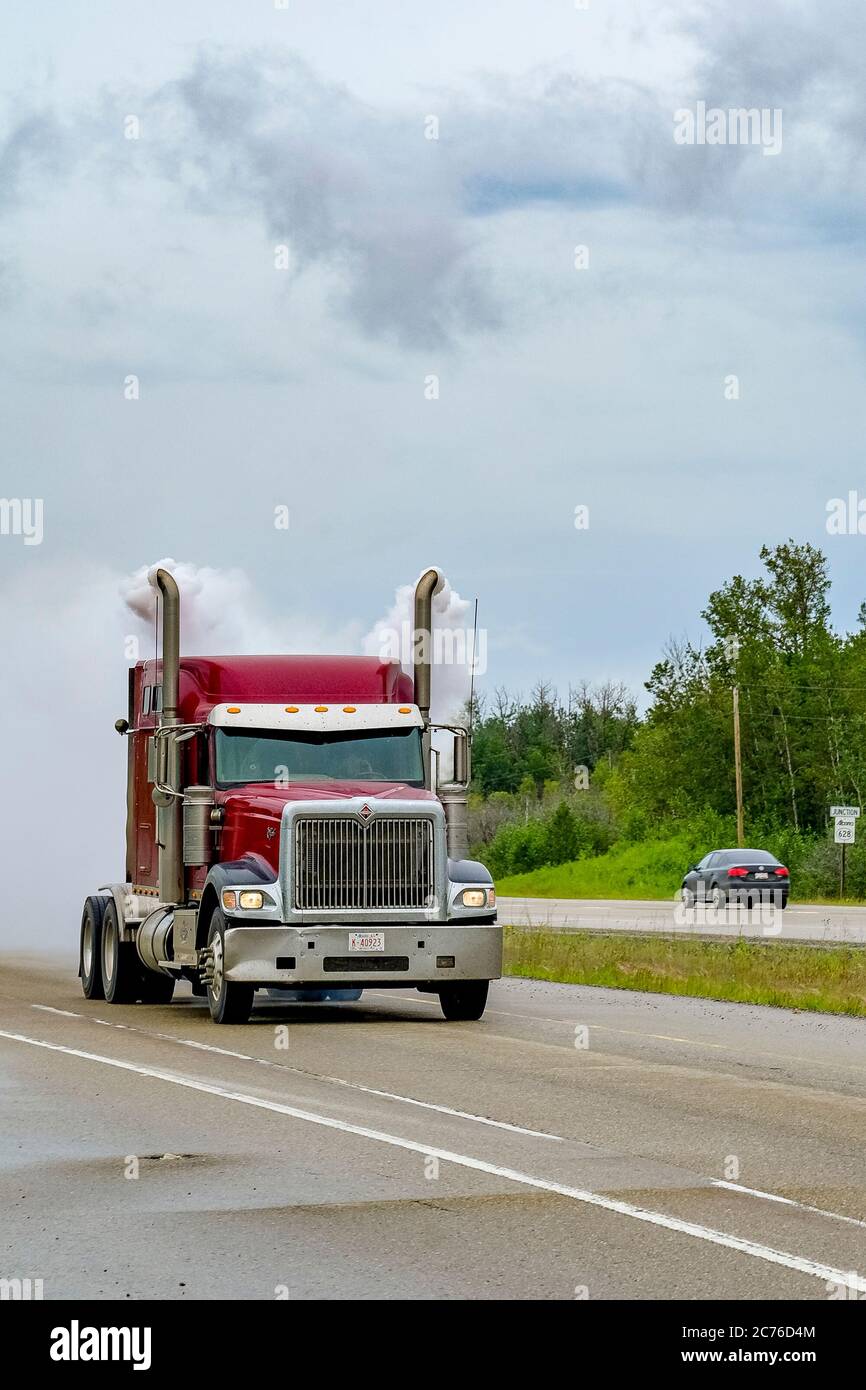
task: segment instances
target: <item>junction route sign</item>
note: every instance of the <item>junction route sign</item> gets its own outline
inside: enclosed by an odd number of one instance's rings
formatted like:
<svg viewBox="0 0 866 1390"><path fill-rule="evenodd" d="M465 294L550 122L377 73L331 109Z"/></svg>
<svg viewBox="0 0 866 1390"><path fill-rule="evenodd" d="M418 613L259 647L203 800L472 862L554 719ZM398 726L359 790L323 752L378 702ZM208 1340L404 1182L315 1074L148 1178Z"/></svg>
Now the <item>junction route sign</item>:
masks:
<svg viewBox="0 0 866 1390"><path fill-rule="evenodd" d="M835 828L834 839L835 843L843 845L855 843L856 822L860 815L860 806L831 806L830 812L834 819Z"/></svg>

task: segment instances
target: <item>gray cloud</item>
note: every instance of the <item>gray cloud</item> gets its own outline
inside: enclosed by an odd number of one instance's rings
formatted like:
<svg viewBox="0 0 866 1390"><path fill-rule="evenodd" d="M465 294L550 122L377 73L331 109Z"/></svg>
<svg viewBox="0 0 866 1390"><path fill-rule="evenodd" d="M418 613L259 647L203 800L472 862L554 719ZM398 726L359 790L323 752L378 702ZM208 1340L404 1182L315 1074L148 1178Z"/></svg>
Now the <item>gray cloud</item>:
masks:
<svg viewBox="0 0 866 1390"><path fill-rule="evenodd" d="M55 175L62 167L65 142L61 126L51 113L37 111L14 117L9 122L7 130L0 138L0 210L5 210L15 204L23 195L23 186L29 179Z"/></svg>
<svg viewBox="0 0 866 1390"><path fill-rule="evenodd" d="M296 53L202 51L186 74L139 96L144 136L135 144L118 139L119 109L104 91L93 110L76 122L79 174L116 194L125 187L152 207L163 199L213 220L252 219L272 243L290 247L293 287L316 275L331 308L367 338L416 350L444 349L508 323L522 286L501 272L491 245L491 220L540 205L571 215L607 209L644 209L660 219L697 218L738 242L745 237L764 248L861 238L863 197L859 166L866 123L856 62L866 24L859 10L838 0L793 11L776 3L749 12L712 1L670 7L674 31L691 39L696 55L675 101L646 83L591 79L551 66L522 76L480 76L472 86L427 96L413 109L375 106L319 75ZM712 104L784 106L785 146L782 158L768 161L754 147L678 147L673 140L673 107L699 98ZM13 193L29 175L59 172L60 126L48 113L19 120L0 148L0 183ZM77 290L87 322L110 317L118 293L105 283ZM425 115L440 119L440 139L424 139ZM71 168L67 139L63 164Z"/></svg>
<svg viewBox="0 0 866 1390"><path fill-rule="evenodd" d="M785 132L784 155L770 171L745 150L700 150L677 151L690 157L695 203L712 203L721 187L733 194L730 211L740 221L763 223L785 241L862 241L864 230L863 152L866 147L866 95L862 81L862 55L866 41L866 12L858 0L809 0L795 8L785 0L770 0L759 6L732 7L729 0L703 0L680 15L677 27L692 39L700 55L686 95L704 98L710 106L782 108ZM736 164L738 179L734 187L730 177Z"/></svg>
<svg viewBox="0 0 866 1390"><path fill-rule="evenodd" d="M486 277L474 262L474 239L460 217L458 190L424 137L422 116L391 115L372 109L343 89L320 80L298 57L261 61L251 55L232 62L203 54L187 76L156 93L150 108L166 139L162 149L162 168L181 183L194 208L224 213L227 208L260 216L275 244L289 244L297 273L317 264L325 265L337 280L336 302L368 335L390 337L408 346L439 346L463 332L496 328L500 314Z"/></svg>

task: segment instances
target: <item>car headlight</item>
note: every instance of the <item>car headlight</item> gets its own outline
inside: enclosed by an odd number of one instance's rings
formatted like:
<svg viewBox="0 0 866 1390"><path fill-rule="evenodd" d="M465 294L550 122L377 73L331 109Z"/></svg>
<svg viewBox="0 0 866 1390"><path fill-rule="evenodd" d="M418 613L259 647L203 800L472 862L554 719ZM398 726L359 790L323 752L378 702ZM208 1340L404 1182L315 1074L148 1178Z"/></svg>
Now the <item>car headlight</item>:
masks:
<svg viewBox="0 0 866 1390"><path fill-rule="evenodd" d="M494 889L490 888L480 889L465 889L459 896L458 901L463 907L478 909L495 907L496 898Z"/></svg>

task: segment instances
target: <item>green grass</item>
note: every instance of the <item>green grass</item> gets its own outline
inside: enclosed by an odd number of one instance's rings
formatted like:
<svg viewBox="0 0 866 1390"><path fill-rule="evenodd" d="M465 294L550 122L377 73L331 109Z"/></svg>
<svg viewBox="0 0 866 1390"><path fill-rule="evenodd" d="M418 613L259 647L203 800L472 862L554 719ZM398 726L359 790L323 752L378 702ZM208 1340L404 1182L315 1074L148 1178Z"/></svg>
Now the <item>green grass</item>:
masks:
<svg viewBox="0 0 866 1390"><path fill-rule="evenodd" d="M506 975L558 982L695 997L866 1017L866 948L809 946L773 941L710 942L705 940L526 930L509 926L505 927L505 971Z"/></svg>
<svg viewBox="0 0 866 1390"><path fill-rule="evenodd" d="M541 868L528 873L496 879L497 892L503 896L651 899L672 899L680 887L684 873L695 860L695 848L685 836L668 839L625 844L615 847L606 853L559 865Z"/></svg>

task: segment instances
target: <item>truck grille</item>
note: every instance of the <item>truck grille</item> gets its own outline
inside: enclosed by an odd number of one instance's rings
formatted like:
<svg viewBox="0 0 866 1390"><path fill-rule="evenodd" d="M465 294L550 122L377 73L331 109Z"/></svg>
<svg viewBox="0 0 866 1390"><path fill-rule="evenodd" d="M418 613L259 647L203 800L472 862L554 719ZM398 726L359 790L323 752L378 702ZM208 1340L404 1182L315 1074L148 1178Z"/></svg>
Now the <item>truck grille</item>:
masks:
<svg viewBox="0 0 866 1390"><path fill-rule="evenodd" d="M294 859L294 905L296 910L383 909L422 910L434 902L433 823L428 817L382 817L365 826L352 816L300 817L295 826Z"/></svg>

